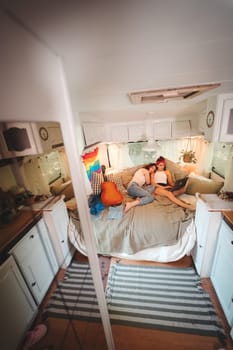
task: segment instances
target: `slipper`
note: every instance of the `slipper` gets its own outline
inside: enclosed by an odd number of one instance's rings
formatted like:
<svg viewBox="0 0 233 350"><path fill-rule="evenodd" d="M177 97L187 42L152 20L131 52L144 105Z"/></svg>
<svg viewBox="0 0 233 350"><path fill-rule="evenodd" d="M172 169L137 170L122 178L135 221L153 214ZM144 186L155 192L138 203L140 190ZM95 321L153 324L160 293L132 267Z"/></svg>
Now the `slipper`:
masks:
<svg viewBox="0 0 233 350"><path fill-rule="evenodd" d="M47 333L47 329L46 325L42 324L38 324L33 330L28 332L27 335L26 340L24 345L23 350L27 350L28 349L33 345L38 342L41 338L43 338L46 333Z"/></svg>

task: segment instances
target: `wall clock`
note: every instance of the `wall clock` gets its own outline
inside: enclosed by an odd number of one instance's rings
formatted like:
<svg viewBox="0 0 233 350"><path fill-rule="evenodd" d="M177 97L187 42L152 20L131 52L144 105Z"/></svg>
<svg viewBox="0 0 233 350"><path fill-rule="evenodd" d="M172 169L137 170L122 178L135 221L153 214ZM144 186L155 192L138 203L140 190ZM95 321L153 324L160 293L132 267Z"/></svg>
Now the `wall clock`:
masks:
<svg viewBox="0 0 233 350"><path fill-rule="evenodd" d="M39 130L39 134L42 140L46 141L48 138L48 130L44 127L40 127Z"/></svg>
<svg viewBox="0 0 233 350"><path fill-rule="evenodd" d="M214 120L215 116L213 111L209 111L209 113L207 115L206 119L206 123L209 128L213 126L214 122Z"/></svg>

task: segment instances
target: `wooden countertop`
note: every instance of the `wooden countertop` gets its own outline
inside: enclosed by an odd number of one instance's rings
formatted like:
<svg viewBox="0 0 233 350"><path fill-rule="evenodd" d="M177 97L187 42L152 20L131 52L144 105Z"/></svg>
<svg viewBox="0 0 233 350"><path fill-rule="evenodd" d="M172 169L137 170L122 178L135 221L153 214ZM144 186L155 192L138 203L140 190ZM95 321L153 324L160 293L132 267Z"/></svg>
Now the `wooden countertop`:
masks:
<svg viewBox="0 0 233 350"><path fill-rule="evenodd" d="M19 211L10 223L0 225L0 260L4 259L4 257L7 253L13 246L13 245L17 243L30 228L42 217L42 211L38 211L28 210L24 211Z"/></svg>
<svg viewBox="0 0 233 350"><path fill-rule="evenodd" d="M233 227L233 211L223 211L223 214L224 216Z"/></svg>

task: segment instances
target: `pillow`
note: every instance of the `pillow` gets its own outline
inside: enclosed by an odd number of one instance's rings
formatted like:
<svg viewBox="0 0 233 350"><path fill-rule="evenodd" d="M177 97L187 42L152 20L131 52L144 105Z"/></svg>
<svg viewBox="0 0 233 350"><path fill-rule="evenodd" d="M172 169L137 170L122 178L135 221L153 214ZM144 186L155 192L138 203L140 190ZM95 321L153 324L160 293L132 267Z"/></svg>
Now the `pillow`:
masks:
<svg viewBox="0 0 233 350"><path fill-rule="evenodd" d="M50 188L51 193L54 195L65 195L65 201L67 201L74 197L74 195L72 183L71 181L67 181L67 182L60 184L56 185L52 185Z"/></svg>
<svg viewBox="0 0 233 350"><path fill-rule="evenodd" d="M214 194L218 194L225 183L221 182L220 182L209 179L199 175L191 175L189 176L188 185L186 191L186 193L191 195L195 195L195 193Z"/></svg>
<svg viewBox="0 0 233 350"><path fill-rule="evenodd" d="M181 166L170 160L166 158L165 157L166 163L166 168L171 172L174 181L179 180L185 178L189 174L187 170L183 169Z"/></svg>
<svg viewBox="0 0 233 350"><path fill-rule="evenodd" d="M137 170L145 165L143 164L144 165L140 165L129 168L124 170L117 174L121 177L121 179L122 183L125 188L127 189L127 187L133 176L136 171Z"/></svg>
<svg viewBox="0 0 233 350"><path fill-rule="evenodd" d="M121 176L117 174L109 174L107 175L106 176L106 180L112 182L113 182L117 185L117 189L121 192L125 192L125 187L123 185Z"/></svg>
<svg viewBox="0 0 233 350"><path fill-rule="evenodd" d="M99 195L101 192L101 186L102 182L104 182L103 174L101 173L94 172L92 175L91 181L91 185L93 192L94 195Z"/></svg>

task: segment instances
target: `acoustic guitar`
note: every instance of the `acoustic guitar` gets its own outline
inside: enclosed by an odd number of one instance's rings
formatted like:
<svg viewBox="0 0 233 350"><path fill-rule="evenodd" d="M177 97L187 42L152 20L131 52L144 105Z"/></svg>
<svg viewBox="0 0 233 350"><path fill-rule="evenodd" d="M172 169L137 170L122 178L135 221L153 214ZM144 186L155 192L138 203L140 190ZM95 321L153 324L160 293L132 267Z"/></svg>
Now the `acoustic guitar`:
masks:
<svg viewBox="0 0 233 350"><path fill-rule="evenodd" d="M103 165L102 167L101 165L102 173L104 178L104 182L101 185L101 202L106 206L116 206L122 204L123 198L123 197L122 193L118 190L117 186L114 182L108 181L107 182L107 178L105 174L106 167Z"/></svg>

